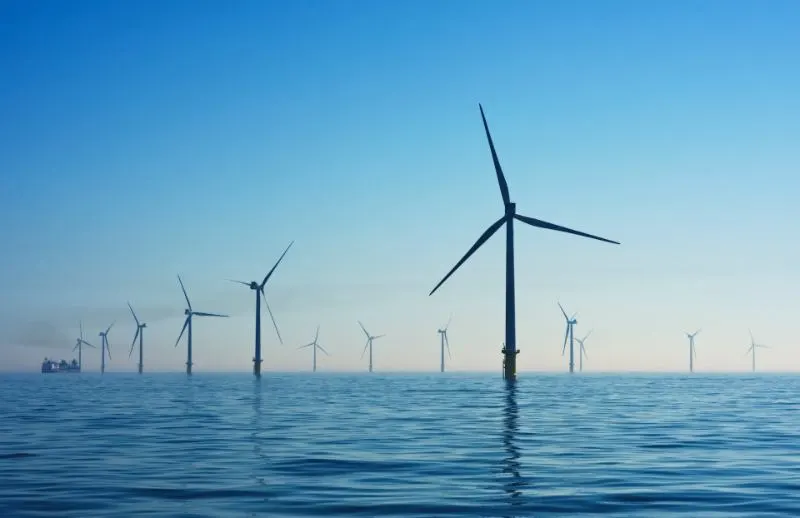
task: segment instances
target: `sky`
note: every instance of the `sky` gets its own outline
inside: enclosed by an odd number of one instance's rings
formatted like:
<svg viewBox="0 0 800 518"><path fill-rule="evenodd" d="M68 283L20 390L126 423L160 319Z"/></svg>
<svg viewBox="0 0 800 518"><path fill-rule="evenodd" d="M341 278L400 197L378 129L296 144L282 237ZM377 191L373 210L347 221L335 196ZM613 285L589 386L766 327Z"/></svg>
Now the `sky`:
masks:
<svg viewBox="0 0 800 518"><path fill-rule="evenodd" d="M186 357L185 341L175 348L185 305L176 276L181 274L195 310L230 314L224 319L194 320L194 371L250 371L254 337L254 293L225 279L261 280L290 241L295 241L265 290L285 343L280 344L265 313L263 321L264 371L311 370L311 351L296 349L320 332L319 371L364 371L368 366L359 319L372 334L387 334L373 345L375 371L438 371L439 329L451 315L449 371L500 371L504 323L504 233L496 234L434 294L427 293L504 211L477 105L482 102L517 212L622 242L621 247L515 224L518 371L565 371L568 363L561 350L565 323L556 303L577 314L576 337L588 333L586 371L685 371L688 367L686 331L703 328L696 341L698 371L741 371L750 369L748 328L769 349L759 350L758 370L800 370L796 320L800 282L800 145L799 5L792 1L667 2L605 1L256 1L2 1L0 10L0 370L36 371L45 355L70 359L81 320L91 343L112 322L110 372L136 370L128 353L135 329L127 301L148 324L144 340L147 371L181 371ZM99 371L100 353L88 350L83 369Z"/></svg>

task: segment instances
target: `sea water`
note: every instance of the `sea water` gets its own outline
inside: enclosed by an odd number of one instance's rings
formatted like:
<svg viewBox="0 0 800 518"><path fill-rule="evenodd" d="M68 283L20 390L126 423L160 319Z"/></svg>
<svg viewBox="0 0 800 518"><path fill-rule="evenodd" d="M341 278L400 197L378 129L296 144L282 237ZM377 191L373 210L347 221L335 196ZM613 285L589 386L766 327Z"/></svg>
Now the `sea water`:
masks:
<svg viewBox="0 0 800 518"><path fill-rule="evenodd" d="M522 372L517 383L509 386L495 374L265 374L259 381L248 374L81 374L0 375L0 517L269 516L403 516L522 516L735 517L800 516L800 377L771 375L547 375Z"/></svg>

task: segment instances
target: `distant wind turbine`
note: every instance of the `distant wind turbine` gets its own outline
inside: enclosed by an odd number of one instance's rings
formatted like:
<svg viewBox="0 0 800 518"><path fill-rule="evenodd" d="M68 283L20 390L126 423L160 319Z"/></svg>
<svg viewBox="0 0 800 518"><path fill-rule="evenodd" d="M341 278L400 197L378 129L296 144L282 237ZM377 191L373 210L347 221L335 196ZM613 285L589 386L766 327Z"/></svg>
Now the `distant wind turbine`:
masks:
<svg viewBox="0 0 800 518"><path fill-rule="evenodd" d="M752 372L755 372L756 368L756 348L769 348L768 346L761 344L756 344L753 335L751 331L749 330L750 335L751 339L751 343L750 347L745 354L752 353Z"/></svg>
<svg viewBox="0 0 800 518"><path fill-rule="evenodd" d="M511 201L508 186L497 156L482 107L479 103L481 114L486 135L489 145L505 209L504 215L488 228L462 258L428 295L433 294L462 264L502 226L506 224L506 301L505 340L502 352L504 356L503 366L504 378L512 380L516 378L516 354L519 352L516 347L515 310L514 257L514 250L513 223L515 219L536 227L559 231L615 244L620 244L618 242L525 216L516 213L516 204Z"/></svg>
<svg viewBox="0 0 800 518"><path fill-rule="evenodd" d="M580 353L579 358L580 356L579 369L581 373L583 369L583 361L584 357L588 358L585 348L585 342L591 334L593 330L590 330L582 339L576 338L574 339L579 343Z"/></svg>
<svg viewBox="0 0 800 518"><path fill-rule="evenodd" d="M568 317L563 307L559 301L558 305L566 321L566 328L564 341L562 349L562 357L564 354L568 338L569 340L570 347L569 370L570 374L574 372L574 327L577 323L576 317L577 313L573 314L572 317Z"/></svg>
<svg viewBox="0 0 800 518"><path fill-rule="evenodd" d="M103 374L105 370L105 357L107 353L108 359L111 360L110 345L107 336L115 322L112 322L105 331L100 331L99 335L101 338L101 374Z"/></svg>
<svg viewBox="0 0 800 518"><path fill-rule="evenodd" d="M701 329L698 330L691 334L685 331L685 334L689 341L689 363L690 373L693 373L693 362L696 357L696 352L695 343L694 343L696 335L700 333Z"/></svg>
<svg viewBox="0 0 800 518"><path fill-rule="evenodd" d="M368 347L369 351L369 372L373 372L373 351L372 344L373 346L373 341L386 335L385 334L374 336L369 334L363 325L360 321L358 321L359 325L367 338L366 344L361 356L362 359Z"/></svg>
<svg viewBox="0 0 800 518"><path fill-rule="evenodd" d="M278 338L281 344L283 343L278 327L265 295L264 289L267 282L293 243L293 240L288 246L272 268L266 275L260 284L256 281L249 282L228 279L229 281L241 284L248 287L256 292L255 329L255 355L253 359L253 372L256 377L261 376L261 365L262 361L261 350L261 323L260 319L261 311L260 304L262 296L273 324Z"/></svg>
<svg viewBox="0 0 800 518"><path fill-rule="evenodd" d="M79 321L80 337L76 339L76 344L73 349L73 351L78 350L78 357L79 355L78 362L79 366L82 371L82 344L93 348L97 348L85 340L84 341L84 336L82 326L82 322Z"/></svg>
<svg viewBox="0 0 800 518"><path fill-rule="evenodd" d="M447 331L449 327L452 317L451 315L445 327L442 330L441 328L436 331L440 334L441 348L441 361L440 372L445 372L445 356L444 358L445 346L447 349L448 357L451 358L449 346L449 341L447 335Z"/></svg>
<svg viewBox="0 0 800 518"><path fill-rule="evenodd" d="M319 325L318 325L315 336L314 340L310 343L297 347L300 349L308 347L312 347L313 353L313 363L312 372L316 372L317 368L317 349L321 350L324 353L329 356L330 356L328 352L318 343L319 331Z"/></svg>
<svg viewBox="0 0 800 518"><path fill-rule="evenodd" d="M192 375L192 320L193 316L204 317L220 317L227 318L228 315L200 312L198 312L193 310L184 286L181 279L180 275L177 276L183 293L185 297L188 306L185 310L186 319L180 334L176 342L175 346L176 348L188 326L187 341L187 354L186 371L187 375Z"/></svg>
<svg viewBox="0 0 800 518"><path fill-rule="evenodd" d="M142 375L143 369L143 331L147 326L145 322L140 323L136 315L129 302L128 303L129 308L135 320L137 328L131 346L129 354L129 359L131 356L136 342L137 336L139 339L139 352L138 373Z"/></svg>

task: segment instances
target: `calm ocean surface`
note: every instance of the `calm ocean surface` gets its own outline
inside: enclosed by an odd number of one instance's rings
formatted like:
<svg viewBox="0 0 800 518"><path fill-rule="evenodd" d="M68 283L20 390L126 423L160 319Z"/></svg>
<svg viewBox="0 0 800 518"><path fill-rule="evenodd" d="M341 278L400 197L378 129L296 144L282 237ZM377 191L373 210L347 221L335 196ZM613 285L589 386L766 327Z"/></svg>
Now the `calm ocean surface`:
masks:
<svg viewBox="0 0 800 518"><path fill-rule="evenodd" d="M800 376L550 375L523 373L513 389L494 374L397 375L267 374L260 382L247 375L108 374L0 375L0 517L185 516L404 516L546 516L737 517L800 516Z"/></svg>

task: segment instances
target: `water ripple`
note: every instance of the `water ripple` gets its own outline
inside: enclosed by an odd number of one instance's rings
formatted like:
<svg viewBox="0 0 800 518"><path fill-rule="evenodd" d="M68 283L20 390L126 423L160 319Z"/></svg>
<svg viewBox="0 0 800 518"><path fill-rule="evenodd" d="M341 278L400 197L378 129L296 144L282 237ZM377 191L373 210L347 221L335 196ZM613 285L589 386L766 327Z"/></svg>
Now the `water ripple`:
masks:
<svg viewBox="0 0 800 518"><path fill-rule="evenodd" d="M0 376L0 517L41 516L311 516L560 516L567 515L733 517L800 516L800 378L789 376L605 376L527 375L512 387L489 375L270 375L259 381L245 375L85 375Z"/></svg>

